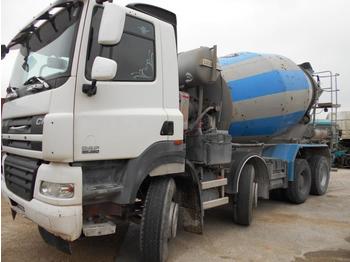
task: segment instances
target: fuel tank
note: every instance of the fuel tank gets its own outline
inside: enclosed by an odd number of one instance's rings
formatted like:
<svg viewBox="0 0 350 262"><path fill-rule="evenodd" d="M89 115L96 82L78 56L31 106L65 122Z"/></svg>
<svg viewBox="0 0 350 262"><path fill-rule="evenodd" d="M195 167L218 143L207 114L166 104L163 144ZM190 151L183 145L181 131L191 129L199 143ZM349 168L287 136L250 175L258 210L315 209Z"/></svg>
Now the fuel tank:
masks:
<svg viewBox="0 0 350 262"><path fill-rule="evenodd" d="M317 91L317 85L313 80L311 75L304 69L285 57L279 55L251 53L246 52L229 55L219 58L219 63L221 67L221 73L231 93L232 107L232 114L229 132L235 141L246 140L250 140L263 141L287 132L297 125L307 121L307 114L315 99Z"/></svg>

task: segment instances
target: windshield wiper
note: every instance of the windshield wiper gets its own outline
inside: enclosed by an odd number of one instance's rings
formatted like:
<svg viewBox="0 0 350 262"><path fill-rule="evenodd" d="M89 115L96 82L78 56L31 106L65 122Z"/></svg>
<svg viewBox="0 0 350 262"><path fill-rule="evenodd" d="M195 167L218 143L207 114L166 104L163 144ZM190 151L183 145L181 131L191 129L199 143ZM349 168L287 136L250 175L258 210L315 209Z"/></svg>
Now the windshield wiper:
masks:
<svg viewBox="0 0 350 262"><path fill-rule="evenodd" d="M42 78L40 77L34 76L30 78L24 83L25 86L30 84L30 86L28 86L27 91L40 91L44 89L49 89L51 88L49 84Z"/></svg>

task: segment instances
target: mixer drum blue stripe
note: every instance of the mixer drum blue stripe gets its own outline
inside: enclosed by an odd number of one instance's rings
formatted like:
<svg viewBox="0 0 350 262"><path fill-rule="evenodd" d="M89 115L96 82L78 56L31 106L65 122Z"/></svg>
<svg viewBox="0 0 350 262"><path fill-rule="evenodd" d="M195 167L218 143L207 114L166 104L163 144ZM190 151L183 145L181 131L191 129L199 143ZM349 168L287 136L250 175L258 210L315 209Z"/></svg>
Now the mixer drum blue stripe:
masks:
<svg viewBox="0 0 350 262"><path fill-rule="evenodd" d="M306 89L310 88L309 83L307 80L304 72L300 70L280 71L277 70L264 73L241 79L230 81L227 82L232 91L232 98L233 102L269 95L284 92L300 90Z"/></svg>
<svg viewBox="0 0 350 262"><path fill-rule="evenodd" d="M229 130L229 132L232 137L247 136L269 136L273 135L277 133L281 133L285 131L296 123L301 120L305 113L304 111L299 111L293 113L279 116L242 121L236 122L231 123Z"/></svg>

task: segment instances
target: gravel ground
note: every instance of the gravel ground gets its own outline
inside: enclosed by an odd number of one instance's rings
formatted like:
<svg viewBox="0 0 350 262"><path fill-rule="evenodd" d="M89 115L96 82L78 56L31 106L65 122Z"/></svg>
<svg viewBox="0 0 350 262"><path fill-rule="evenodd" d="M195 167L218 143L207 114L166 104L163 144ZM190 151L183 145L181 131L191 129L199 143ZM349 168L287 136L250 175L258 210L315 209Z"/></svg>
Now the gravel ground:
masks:
<svg viewBox="0 0 350 262"><path fill-rule="evenodd" d="M211 261L315 261L350 261L350 170L339 170L332 175L328 192L324 197L310 196L307 202L301 205L294 205L280 201L259 201L259 207L255 210L253 224L249 227L242 227L232 223L230 208L224 207L207 211L205 218L205 231L203 235L192 234L185 232L179 232L178 237L171 242L169 261L198 261L202 262ZM66 255L47 245L40 238L36 225L29 221L19 216L12 222L10 210L6 202L2 199L1 214L1 258L5 261L123 261L139 261L138 244L139 227L135 225L118 230L118 235L105 237L84 239L72 243L73 255Z"/></svg>

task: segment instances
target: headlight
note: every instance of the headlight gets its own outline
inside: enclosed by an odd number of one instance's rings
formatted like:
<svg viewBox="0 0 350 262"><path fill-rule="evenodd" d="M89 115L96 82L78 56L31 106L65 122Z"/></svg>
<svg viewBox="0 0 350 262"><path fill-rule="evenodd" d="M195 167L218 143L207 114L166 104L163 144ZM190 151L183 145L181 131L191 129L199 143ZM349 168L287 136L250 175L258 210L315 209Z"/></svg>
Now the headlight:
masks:
<svg viewBox="0 0 350 262"><path fill-rule="evenodd" d="M54 183L50 182L42 181L40 187L40 193L46 196L66 199L67 198L72 198L74 195L74 184L70 183Z"/></svg>

